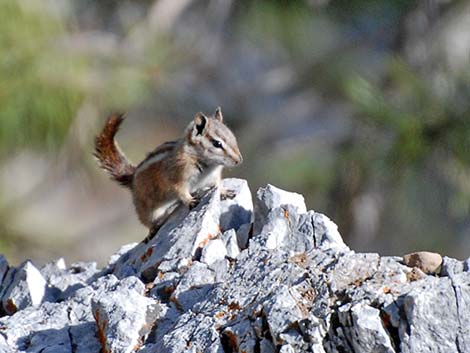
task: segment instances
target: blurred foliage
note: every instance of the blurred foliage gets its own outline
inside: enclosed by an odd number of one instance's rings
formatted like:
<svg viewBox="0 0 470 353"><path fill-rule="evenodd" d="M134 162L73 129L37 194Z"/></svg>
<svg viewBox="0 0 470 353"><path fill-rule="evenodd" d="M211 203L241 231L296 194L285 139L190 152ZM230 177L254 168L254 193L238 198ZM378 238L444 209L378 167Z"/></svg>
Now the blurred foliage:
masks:
<svg viewBox="0 0 470 353"><path fill-rule="evenodd" d="M94 43L86 43L84 48L74 48L75 42L80 46L80 32L75 30L73 24L77 22L72 15L51 10L52 3L44 3L39 0L18 1L14 0L2 0L0 5L0 150L3 155L12 149L30 147L54 151L60 146L68 132L69 127L84 102L90 101L100 112L127 108L148 98L148 84L159 75L165 43L157 37L147 38L141 45L143 52L132 55L122 55L122 49L119 42L112 44L115 38L89 38L97 42L98 48L93 47ZM71 5L67 2L62 5L66 8ZM125 37L123 46L128 45ZM112 46L106 49L99 46ZM136 42L130 37L130 43Z"/></svg>
<svg viewBox="0 0 470 353"><path fill-rule="evenodd" d="M24 2L12 0L0 1L0 151L5 154L13 147L17 148L26 146L51 149L57 147L62 141L73 118L84 96L83 89L72 79L74 75L79 76L84 64L79 58L69 56L56 44L65 31L61 18L54 16L39 2Z"/></svg>
<svg viewBox="0 0 470 353"><path fill-rule="evenodd" d="M464 88L461 92L466 92L467 98L458 97L463 102L456 102L454 95L442 96L437 95L431 82L412 71L402 60L394 58L389 62L386 87L376 86L359 75L354 77L345 82L345 92L357 109L357 117L362 123L367 124L383 137L383 141L388 141L388 148L375 157L386 161L381 167L389 166L394 168L419 167L427 160L435 158L438 153L447 160L470 166L470 157L468 152L470 145L470 91Z"/></svg>

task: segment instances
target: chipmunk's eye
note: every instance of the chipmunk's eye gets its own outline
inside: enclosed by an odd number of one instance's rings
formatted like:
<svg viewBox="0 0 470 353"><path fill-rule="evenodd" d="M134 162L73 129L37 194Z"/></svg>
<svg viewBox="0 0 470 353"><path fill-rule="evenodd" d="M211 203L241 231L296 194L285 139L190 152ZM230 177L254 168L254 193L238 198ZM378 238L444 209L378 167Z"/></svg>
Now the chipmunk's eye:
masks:
<svg viewBox="0 0 470 353"><path fill-rule="evenodd" d="M221 148L221 149L223 148L222 144L219 140L213 139L212 142L213 146L217 148Z"/></svg>

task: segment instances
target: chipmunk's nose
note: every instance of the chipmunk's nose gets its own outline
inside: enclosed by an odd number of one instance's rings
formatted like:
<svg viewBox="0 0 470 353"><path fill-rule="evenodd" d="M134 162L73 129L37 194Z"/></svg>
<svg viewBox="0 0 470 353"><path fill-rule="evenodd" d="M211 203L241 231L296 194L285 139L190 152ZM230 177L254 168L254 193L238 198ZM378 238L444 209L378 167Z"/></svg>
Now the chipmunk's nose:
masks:
<svg viewBox="0 0 470 353"><path fill-rule="evenodd" d="M235 160L235 164L238 165L242 163L243 162L243 158L241 154L240 153L237 160Z"/></svg>

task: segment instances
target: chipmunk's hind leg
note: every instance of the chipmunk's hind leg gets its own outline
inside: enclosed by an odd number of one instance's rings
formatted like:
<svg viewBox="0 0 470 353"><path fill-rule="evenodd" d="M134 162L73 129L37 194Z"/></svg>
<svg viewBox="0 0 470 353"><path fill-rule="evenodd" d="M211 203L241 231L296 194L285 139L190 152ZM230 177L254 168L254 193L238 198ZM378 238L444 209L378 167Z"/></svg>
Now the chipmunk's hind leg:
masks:
<svg viewBox="0 0 470 353"><path fill-rule="evenodd" d="M158 222L154 222L150 228L149 229L148 235L144 238L142 242L145 244L147 244L150 240L154 238L155 234L156 235L163 224L163 223Z"/></svg>

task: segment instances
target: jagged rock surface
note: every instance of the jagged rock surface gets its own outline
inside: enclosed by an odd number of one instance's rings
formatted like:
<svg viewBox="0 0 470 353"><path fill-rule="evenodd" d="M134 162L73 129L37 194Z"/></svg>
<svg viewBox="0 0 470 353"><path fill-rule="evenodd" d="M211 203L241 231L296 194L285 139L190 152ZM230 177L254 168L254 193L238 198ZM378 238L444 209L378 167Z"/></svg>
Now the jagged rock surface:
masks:
<svg viewBox="0 0 470 353"><path fill-rule="evenodd" d="M237 179L226 179L223 186L236 192L235 198L222 200L217 190L209 191L192 212L181 207L150 241L125 246L112 256L107 266L99 272L94 264L74 264L67 268L62 259L38 269L28 261L17 268L9 267L4 258L0 256L0 298L2 305L0 324L0 352L85 353L93 352L114 353L129 352L152 353L202 352L215 353L281 353L314 352L319 353L470 352L470 283L469 260L462 262L444 256L439 275L427 275L418 268L407 267L399 257L383 257L373 253L355 253L344 244L335 224L323 215L306 209L302 196L269 186L258 191L254 209L247 183Z"/></svg>

